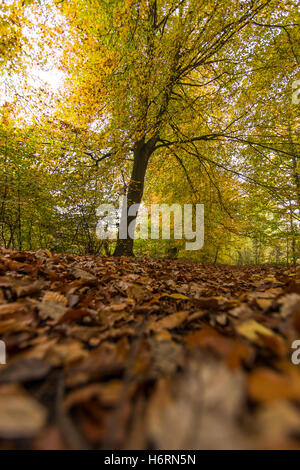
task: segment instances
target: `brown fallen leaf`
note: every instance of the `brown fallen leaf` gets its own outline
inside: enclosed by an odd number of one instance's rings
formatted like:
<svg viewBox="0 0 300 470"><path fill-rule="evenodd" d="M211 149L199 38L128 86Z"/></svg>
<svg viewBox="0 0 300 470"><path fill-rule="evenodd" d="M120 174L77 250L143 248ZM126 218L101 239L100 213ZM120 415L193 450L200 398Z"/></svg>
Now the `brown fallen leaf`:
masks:
<svg viewBox="0 0 300 470"><path fill-rule="evenodd" d="M156 322L152 321L149 325L149 330L157 331L172 329L177 328L184 322L188 315L188 311L183 310L173 314L167 316Z"/></svg>
<svg viewBox="0 0 300 470"><path fill-rule="evenodd" d="M57 292L51 291L46 291L44 294L42 301L43 302L58 303L63 305L66 306L68 302L67 298L63 295Z"/></svg>
<svg viewBox="0 0 300 470"><path fill-rule="evenodd" d="M16 302L12 302L14 303L9 303L1 305L0 306L0 316L10 315L17 314L21 312L25 312L26 310L26 305L25 307L24 303Z"/></svg>
<svg viewBox="0 0 300 470"><path fill-rule="evenodd" d="M97 278L92 274L80 268L76 267L72 272L73 276L77 279L79 279L85 281L95 281Z"/></svg>
<svg viewBox="0 0 300 470"><path fill-rule="evenodd" d="M148 295L146 289L145 291L145 287L143 287L137 284L133 284L135 285L129 285L129 287L127 289L127 294L129 298L133 298L134 299L138 302L144 300L147 296Z"/></svg>
<svg viewBox="0 0 300 470"><path fill-rule="evenodd" d="M197 298L199 299L194 299L194 301L193 301L196 306L200 308L211 309L217 309L221 303L223 298L218 297L214 296L216 297L206 297L208 298L202 297Z"/></svg>
<svg viewBox="0 0 300 470"><path fill-rule="evenodd" d="M30 331L30 328L26 325L26 321L25 323L20 322L17 317L15 318L11 318L6 320L0 321L0 334L2 335L6 333L15 333L21 331Z"/></svg>
<svg viewBox="0 0 300 470"><path fill-rule="evenodd" d="M36 280L38 281L34 281L32 284L26 285L22 285L15 287L15 291L18 297L23 297L40 293L43 288L45 284L43 281L42 281Z"/></svg>
<svg viewBox="0 0 300 470"><path fill-rule="evenodd" d="M97 383L88 385L84 387L78 389L69 393L64 403L66 408L71 408L75 406L96 398L103 406L107 406L109 407L115 405L119 399L123 383L119 380L114 380L104 383Z"/></svg>
<svg viewBox="0 0 300 470"><path fill-rule="evenodd" d="M276 400L293 400L300 401L300 376L298 372L299 371L282 374L267 368L256 368L248 377L248 392L251 399L260 402L268 402Z"/></svg>
<svg viewBox="0 0 300 470"><path fill-rule="evenodd" d="M207 315L207 311L203 310L198 310L189 315L186 321L188 323L190 323L198 319L205 317Z"/></svg>
<svg viewBox="0 0 300 470"><path fill-rule="evenodd" d="M67 310L66 310L62 317L59 320L60 323L72 322L77 321L89 316L95 315L95 313L90 310L86 308L71 308Z"/></svg>
<svg viewBox="0 0 300 470"><path fill-rule="evenodd" d="M42 301L44 302L39 302L37 305L39 312L40 317L45 320L49 318L53 319L54 320L59 321L67 311L67 307L63 304L59 302L46 302Z"/></svg>
<svg viewBox="0 0 300 470"><path fill-rule="evenodd" d="M270 297L274 298L282 294L283 294L284 290L280 287L275 287L277 288L271 288L266 290L265 293L267 295Z"/></svg>

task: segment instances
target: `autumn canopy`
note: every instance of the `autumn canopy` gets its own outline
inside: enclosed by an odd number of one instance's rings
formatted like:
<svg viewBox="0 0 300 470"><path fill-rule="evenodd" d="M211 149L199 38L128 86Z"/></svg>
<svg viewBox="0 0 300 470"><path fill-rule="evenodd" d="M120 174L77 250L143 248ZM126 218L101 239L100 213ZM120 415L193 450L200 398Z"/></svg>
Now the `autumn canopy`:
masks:
<svg viewBox="0 0 300 470"><path fill-rule="evenodd" d="M298 142L297 121L299 94L297 88L297 73L299 61L299 27L295 19L297 1L213 1L185 0L181 1L119 0L65 0L61 2L49 1L4 2L2 13L2 39L0 52L2 60L1 181L2 201L0 211L1 242L7 248L34 249L39 247L81 253L98 253L133 254L133 240L104 243L96 239L97 208L101 203L115 201L125 193L128 197L128 204L175 203L205 204L205 247L192 257L200 261L236 263L295 262L299 206ZM142 242L136 240L135 253L165 256L173 248L179 256L189 257L181 242Z"/></svg>

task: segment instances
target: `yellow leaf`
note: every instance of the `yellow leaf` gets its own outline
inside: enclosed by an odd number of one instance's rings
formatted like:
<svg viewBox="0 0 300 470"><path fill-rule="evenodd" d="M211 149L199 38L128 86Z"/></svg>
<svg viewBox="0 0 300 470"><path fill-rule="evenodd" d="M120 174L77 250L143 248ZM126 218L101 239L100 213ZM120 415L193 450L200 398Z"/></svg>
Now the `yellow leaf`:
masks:
<svg viewBox="0 0 300 470"><path fill-rule="evenodd" d="M264 344L260 336L260 335L277 336L273 331L260 324L254 320L250 320L245 322L244 322L236 326L236 331L241 335L253 342L261 346L265 345Z"/></svg>
<svg viewBox="0 0 300 470"><path fill-rule="evenodd" d="M44 249L45 254L50 258L51 256L52 258L52 256L51 252L47 249Z"/></svg>
<svg viewBox="0 0 300 470"><path fill-rule="evenodd" d="M256 301L257 305L263 310L267 310L272 306L273 300L271 299L267 299L261 298L263 299L258 298Z"/></svg>
<svg viewBox="0 0 300 470"><path fill-rule="evenodd" d="M156 340L161 341L172 341L172 337L170 333L166 330L158 330L155 336Z"/></svg>
<svg viewBox="0 0 300 470"><path fill-rule="evenodd" d="M161 297L165 296L176 299L181 300L187 300L190 298L182 294L177 293L171 294L169 294L165 293L161 295Z"/></svg>

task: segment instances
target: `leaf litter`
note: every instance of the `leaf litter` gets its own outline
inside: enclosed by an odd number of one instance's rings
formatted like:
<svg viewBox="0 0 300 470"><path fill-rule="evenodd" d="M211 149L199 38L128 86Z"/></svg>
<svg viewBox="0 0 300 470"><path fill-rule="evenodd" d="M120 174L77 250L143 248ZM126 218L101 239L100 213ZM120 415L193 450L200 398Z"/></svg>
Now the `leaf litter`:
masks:
<svg viewBox="0 0 300 470"><path fill-rule="evenodd" d="M0 449L251 449L300 449L300 367L291 362L292 343L300 337L300 267L258 266L234 266L198 264L182 260L117 258L53 254L46 250L35 252L20 252L0 250L0 339L6 343L7 365L0 365Z"/></svg>

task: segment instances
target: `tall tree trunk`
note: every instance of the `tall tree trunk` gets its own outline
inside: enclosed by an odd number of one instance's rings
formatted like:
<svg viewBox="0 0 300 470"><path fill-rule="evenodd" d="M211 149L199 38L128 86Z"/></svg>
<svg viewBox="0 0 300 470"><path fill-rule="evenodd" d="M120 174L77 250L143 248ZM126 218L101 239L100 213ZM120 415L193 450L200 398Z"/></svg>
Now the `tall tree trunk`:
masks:
<svg viewBox="0 0 300 470"><path fill-rule="evenodd" d="M221 247L217 246L215 255L214 260L214 264L218 263L217 262L219 250L219 248Z"/></svg>
<svg viewBox="0 0 300 470"><path fill-rule="evenodd" d="M128 208L134 204L140 204L142 199L144 187L144 182L149 158L155 149L155 145L157 141L157 137L154 137L147 142L143 139L135 143L134 150L133 149L134 156L134 160L132 172L128 188L127 197L127 203L126 214L127 218L126 225L126 232L127 236L124 240L120 238L120 229L119 232L116 247L114 252L114 256L120 256L124 255L129 256L133 256L133 244L134 240L128 235L128 227L136 222L137 215L132 215L128 216ZM120 225L124 222L121 217ZM122 218L123 216L125 211L122 211Z"/></svg>

